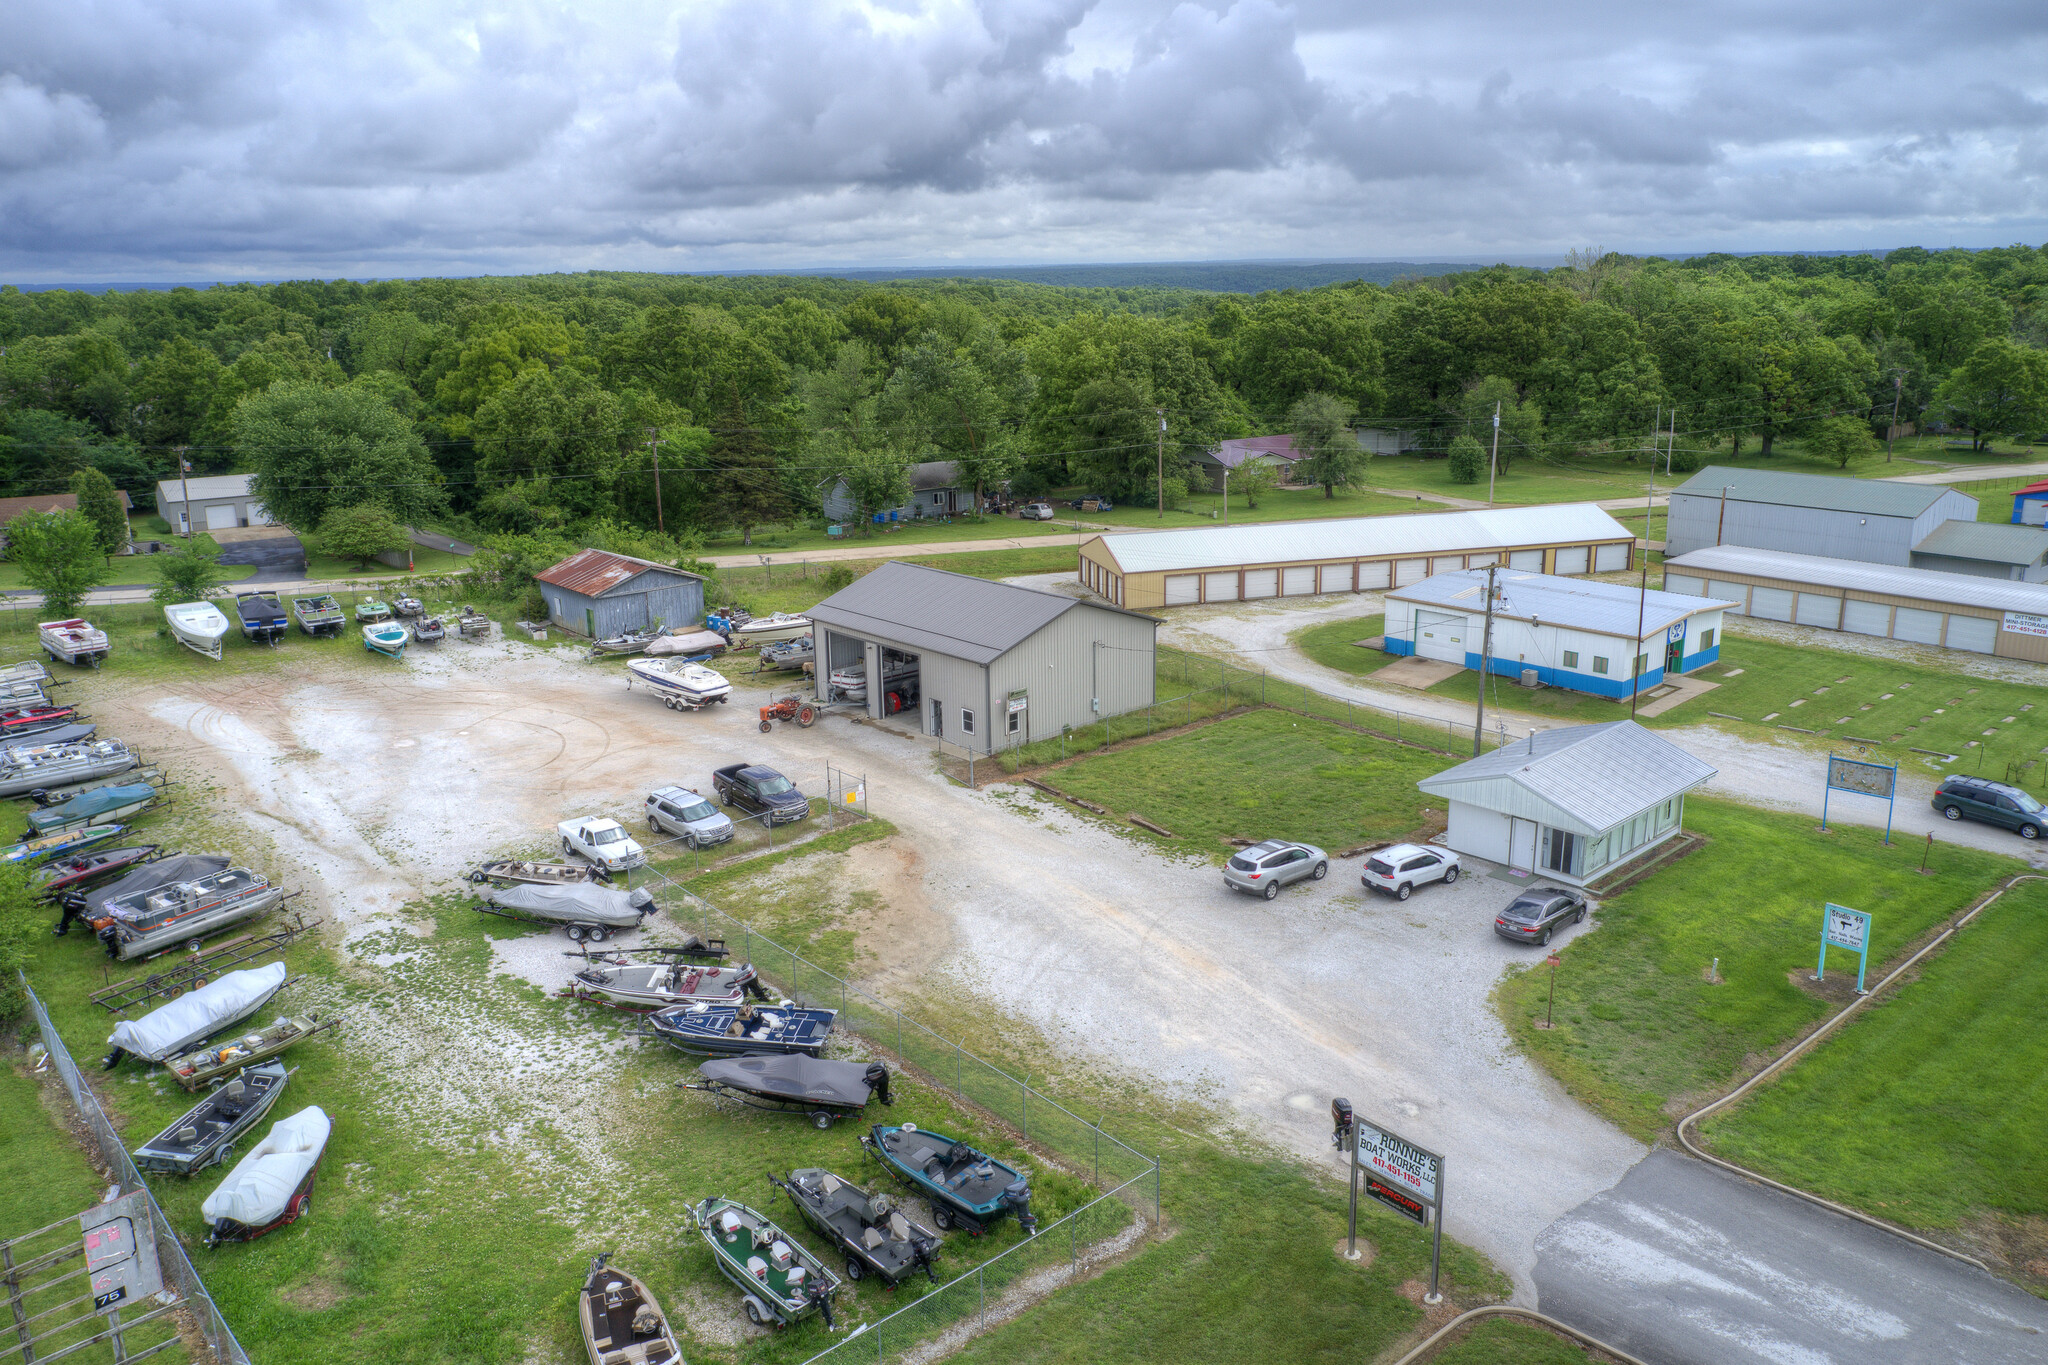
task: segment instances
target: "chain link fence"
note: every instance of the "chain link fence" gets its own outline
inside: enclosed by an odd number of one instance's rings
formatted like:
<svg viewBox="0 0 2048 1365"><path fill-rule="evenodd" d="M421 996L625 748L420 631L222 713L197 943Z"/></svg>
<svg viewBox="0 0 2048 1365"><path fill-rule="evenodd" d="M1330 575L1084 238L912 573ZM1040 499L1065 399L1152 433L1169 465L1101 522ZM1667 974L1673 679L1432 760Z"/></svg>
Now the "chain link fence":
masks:
<svg viewBox="0 0 2048 1365"><path fill-rule="evenodd" d="M21 981L46 1050L105 1165L119 1183L121 1194L149 1190L32 988L24 975ZM183 1296L219 1365L249 1365L249 1360L209 1294L152 1193L146 1199L164 1281Z"/></svg>

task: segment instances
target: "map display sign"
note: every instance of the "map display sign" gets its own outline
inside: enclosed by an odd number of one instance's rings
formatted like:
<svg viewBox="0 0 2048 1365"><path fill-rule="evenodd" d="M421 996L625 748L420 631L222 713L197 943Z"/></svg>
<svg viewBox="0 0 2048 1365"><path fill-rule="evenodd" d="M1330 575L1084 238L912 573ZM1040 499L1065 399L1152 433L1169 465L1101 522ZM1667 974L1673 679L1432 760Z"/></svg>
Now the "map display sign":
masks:
<svg viewBox="0 0 2048 1365"><path fill-rule="evenodd" d="M1439 1183L1442 1161L1440 1157L1360 1118L1357 1122L1357 1160L1369 1173L1421 1203L1433 1206L1439 1205Z"/></svg>

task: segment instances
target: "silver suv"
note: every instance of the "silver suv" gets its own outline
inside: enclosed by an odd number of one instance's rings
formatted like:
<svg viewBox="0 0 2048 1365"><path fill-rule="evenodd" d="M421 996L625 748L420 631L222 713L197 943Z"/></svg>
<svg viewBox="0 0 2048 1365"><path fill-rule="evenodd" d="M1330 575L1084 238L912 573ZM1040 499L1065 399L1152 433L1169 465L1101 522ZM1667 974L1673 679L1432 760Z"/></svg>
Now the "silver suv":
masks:
<svg viewBox="0 0 2048 1365"><path fill-rule="evenodd" d="M1329 860L1323 850L1311 845L1273 840L1269 840L1243 850L1231 857L1224 866L1223 877L1228 888L1260 895L1269 900L1274 898L1282 886L1303 879L1322 879L1328 874Z"/></svg>
<svg viewBox="0 0 2048 1365"><path fill-rule="evenodd" d="M660 789L647 796L646 810L650 828L656 832L673 834L683 839L694 849L727 842L734 837L735 828L731 819L709 800L693 789L676 785Z"/></svg>

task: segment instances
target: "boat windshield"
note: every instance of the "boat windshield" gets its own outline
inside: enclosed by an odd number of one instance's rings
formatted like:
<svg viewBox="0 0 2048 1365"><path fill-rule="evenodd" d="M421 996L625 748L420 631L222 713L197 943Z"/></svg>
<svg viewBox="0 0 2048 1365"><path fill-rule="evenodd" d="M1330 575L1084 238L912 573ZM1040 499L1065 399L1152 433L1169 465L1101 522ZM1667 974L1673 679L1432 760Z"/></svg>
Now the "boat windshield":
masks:
<svg viewBox="0 0 2048 1365"><path fill-rule="evenodd" d="M793 784L786 777L776 775L759 780L757 790L762 796L771 796L785 793L793 790Z"/></svg>
<svg viewBox="0 0 2048 1365"><path fill-rule="evenodd" d="M625 830L619 827L615 826L608 829L597 829L592 834L592 842L598 844L606 844L620 841L626 838Z"/></svg>
<svg viewBox="0 0 2048 1365"><path fill-rule="evenodd" d="M709 801L700 800L693 804L681 808L680 818L688 822L694 822L712 819L718 813Z"/></svg>

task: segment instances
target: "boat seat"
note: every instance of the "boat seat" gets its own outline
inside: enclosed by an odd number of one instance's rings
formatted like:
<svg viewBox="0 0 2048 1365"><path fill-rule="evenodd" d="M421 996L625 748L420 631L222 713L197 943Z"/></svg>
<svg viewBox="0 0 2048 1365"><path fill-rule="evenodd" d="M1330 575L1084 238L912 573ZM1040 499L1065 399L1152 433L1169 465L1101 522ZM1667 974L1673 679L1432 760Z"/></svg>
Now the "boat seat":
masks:
<svg viewBox="0 0 2048 1365"><path fill-rule="evenodd" d="M884 1245L886 1240L879 1228L869 1226L864 1233L862 1239L863 1245L871 1250L878 1249Z"/></svg>
<svg viewBox="0 0 2048 1365"><path fill-rule="evenodd" d="M820 1182L822 1193L828 1196L837 1192L844 1182L831 1173L828 1172L822 1175Z"/></svg>
<svg viewBox="0 0 2048 1365"><path fill-rule="evenodd" d="M907 1219L899 1212L893 1212L889 1215L888 1224L890 1233L897 1241L911 1241L912 1231Z"/></svg>
<svg viewBox="0 0 2048 1365"><path fill-rule="evenodd" d="M767 1280L768 1267L766 1262L758 1256L748 1258L746 1268L749 1276L761 1283L765 1284Z"/></svg>

